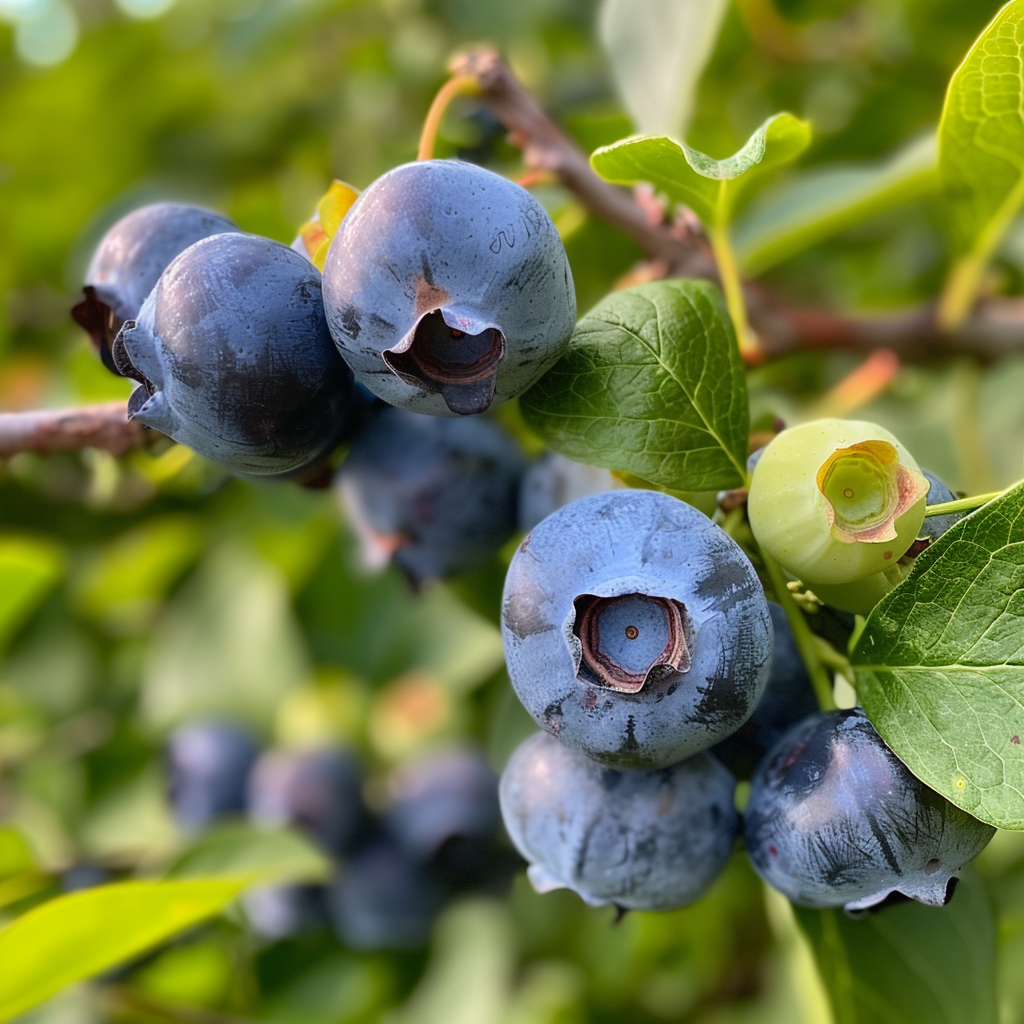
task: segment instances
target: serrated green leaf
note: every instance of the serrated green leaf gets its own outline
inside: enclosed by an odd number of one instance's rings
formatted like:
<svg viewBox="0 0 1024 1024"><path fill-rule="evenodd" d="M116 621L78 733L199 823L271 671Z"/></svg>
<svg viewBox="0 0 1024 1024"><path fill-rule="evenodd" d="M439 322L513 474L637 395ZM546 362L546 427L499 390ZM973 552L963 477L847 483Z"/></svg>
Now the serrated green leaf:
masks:
<svg viewBox="0 0 1024 1024"><path fill-rule="evenodd" d="M966 871L952 901L946 907L934 908L911 902L853 920L841 911L794 908L798 924L808 939L832 1005L835 1024L979 1024L997 1021L995 974L995 923L987 895L977 875Z"/></svg>
<svg viewBox="0 0 1024 1024"><path fill-rule="evenodd" d="M635 475L675 490L711 490L741 485L745 475L749 418L745 378L732 327L717 288L704 280L664 280L613 293L580 320L565 356L519 400L525 420L553 449L579 461Z"/></svg>
<svg viewBox="0 0 1024 1024"><path fill-rule="evenodd" d="M598 13L599 38L610 58L616 85L636 129L643 133L682 134L688 123L698 80L714 45L727 5L726 0L603 0Z"/></svg>
<svg viewBox="0 0 1024 1024"><path fill-rule="evenodd" d="M730 157L718 160L665 136L640 136L623 140L597 150L591 155L591 163L596 172L610 182L628 185L649 183L672 200L689 206L707 227L721 228L728 224L738 191L762 172L779 166L796 158L810 143L811 130L808 124L787 113L780 113L769 118L750 137L743 147Z"/></svg>
<svg viewBox="0 0 1024 1024"><path fill-rule="evenodd" d="M1019 100L1024 86L1024 0L1014 0L1004 6L977 39L950 82L939 127L939 171L950 214L950 223L959 257L940 306L940 318L946 326L954 326L963 318L974 299L983 267L1024 202L1024 111Z"/></svg>
<svg viewBox="0 0 1024 1024"><path fill-rule="evenodd" d="M1024 488L1021 484L959 522L918 558L911 576L873 609L852 656L858 696L878 732L917 777L957 805L982 820L1001 828L1024 829Z"/></svg>
<svg viewBox="0 0 1024 1024"><path fill-rule="evenodd" d="M936 187L936 138L930 134L910 143L884 162L865 166L822 167L809 172L790 184L759 196L754 207L735 224L735 246L743 269L749 274L758 274L828 238L928 193Z"/></svg>
<svg viewBox="0 0 1024 1024"><path fill-rule="evenodd" d="M8 537L0 540L0 648L27 619L42 601L59 578L63 565L63 553L51 543L25 538Z"/></svg>
<svg viewBox="0 0 1024 1024"><path fill-rule="evenodd" d="M224 909L251 879L233 878L165 882L137 881L117 883L59 897L25 914L0 932L0 1021L5 1021L46 1000L66 986L106 970Z"/></svg>
<svg viewBox="0 0 1024 1024"><path fill-rule="evenodd" d="M322 881L329 877L332 868L328 858L297 833L287 830L264 830L243 822L223 824L204 833L176 862L169 871L169 877L176 878L246 876L257 880L299 882Z"/></svg>

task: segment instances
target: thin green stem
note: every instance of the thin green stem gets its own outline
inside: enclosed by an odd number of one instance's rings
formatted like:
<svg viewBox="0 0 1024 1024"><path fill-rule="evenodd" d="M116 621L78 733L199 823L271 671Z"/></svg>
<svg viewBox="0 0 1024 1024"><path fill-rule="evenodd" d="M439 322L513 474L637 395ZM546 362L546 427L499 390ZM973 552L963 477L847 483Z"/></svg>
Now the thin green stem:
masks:
<svg viewBox="0 0 1024 1024"><path fill-rule="evenodd" d="M708 228L709 238L718 268L725 300L736 333L740 353L745 361L756 361L759 355L759 348L749 326L738 265L728 232L728 205L727 182L721 181L714 224Z"/></svg>
<svg viewBox="0 0 1024 1024"><path fill-rule="evenodd" d="M942 503L927 506L925 512L926 517L938 516L950 513L966 511L973 511L1007 492L1003 490L964 498Z"/></svg>
<svg viewBox="0 0 1024 1024"><path fill-rule="evenodd" d="M806 667L816 694L821 711L835 710L837 706L834 699L832 682L821 658L817 640L788 588L786 579L779 565L762 550L761 555L775 592L776 600L785 612L797 648Z"/></svg>

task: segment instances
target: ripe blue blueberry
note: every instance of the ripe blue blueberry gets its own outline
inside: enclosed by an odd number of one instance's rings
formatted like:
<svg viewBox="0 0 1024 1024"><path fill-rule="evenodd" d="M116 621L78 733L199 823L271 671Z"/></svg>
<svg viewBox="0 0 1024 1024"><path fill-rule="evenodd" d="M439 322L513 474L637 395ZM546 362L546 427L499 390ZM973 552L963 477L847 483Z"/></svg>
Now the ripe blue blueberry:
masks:
<svg viewBox="0 0 1024 1024"><path fill-rule="evenodd" d="M353 525L363 541L367 562L378 565L390 559L415 582L444 577L476 567L491 558L515 530L517 490L525 462L515 442L496 425L479 419L445 420L383 407L355 435L348 456L336 475L340 496Z"/></svg>
<svg viewBox="0 0 1024 1024"><path fill-rule="evenodd" d="M72 316L89 334L105 365L117 373L110 351L115 337L124 323L137 318L141 308L163 271L175 257L195 242L214 234L240 231L232 221L208 210L184 204L164 202L139 208L121 219L108 230L94 252L85 276L84 299L72 309Z"/></svg>
<svg viewBox="0 0 1024 1024"><path fill-rule="evenodd" d="M260 750L251 736L232 724L212 720L184 725L172 733L167 742L165 752L168 798L179 826L185 831L196 832L208 826L218 817L240 813L245 810L247 779Z"/></svg>
<svg viewBox="0 0 1024 1024"><path fill-rule="evenodd" d="M327 888L323 885L301 884L257 886L245 891L242 896L242 904L249 922L255 932L266 940L275 941L304 935L327 925Z"/></svg>
<svg viewBox="0 0 1024 1024"><path fill-rule="evenodd" d="M356 841L365 822L366 813L362 800L362 775L359 762L352 754L338 749L323 748L303 751L272 750L263 754L254 766L248 781L248 814L254 822L268 827L291 826L304 831L329 853L342 854Z"/></svg>
<svg viewBox="0 0 1024 1024"><path fill-rule="evenodd" d="M772 627L764 592L751 564L737 544L698 510L666 494L641 490L622 490L580 499L548 517L527 536L511 562L503 594L502 629L509 675L521 702L540 725L563 742L608 765L647 769L668 766L707 748L734 732L750 715L766 684L772 643Z"/></svg>
<svg viewBox="0 0 1024 1024"><path fill-rule="evenodd" d="M738 778L749 778L761 758L793 724L818 710L817 699L805 665L800 655L784 611L778 604L769 601L774 637L768 679L765 689L750 718L734 733L712 748L711 752Z"/></svg>
<svg viewBox="0 0 1024 1024"><path fill-rule="evenodd" d="M467 750L455 750L405 763L390 779L392 802L386 817L389 830L412 856L428 862L450 844L461 841L490 843L500 831L500 812L498 804L498 777L481 756Z"/></svg>
<svg viewBox="0 0 1024 1024"><path fill-rule="evenodd" d="M515 845L530 863L529 878L539 893L568 887L593 906L611 903L632 910L670 910L694 902L705 893L729 859L740 824L733 803L734 778L710 755L700 754L667 768L649 772L611 769L595 762L544 733L537 733L521 744L513 754L501 778L500 797L505 825Z"/></svg>
<svg viewBox="0 0 1024 1024"><path fill-rule="evenodd" d="M417 412L445 416L479 413L522 392L541 377L564 350L575 324L576 305L569 264L556 229L542 206L522 187L483 168L452 160L428 160L396 167L368 186L345 216L327 254L323 272L324 297L331 333L358 380L388 403Z"/></svg>
<svg viewBox="0 0 1024 1024"><path fill-rule="evenodd" d="M433 922L449 895L447 890L432 879L424 866L408 855L389 833L382 830L377 836L366 841L346 858L343 872L328 890L329 914L339 938L346 946L367 951L397 948L417 948L426 942Z"/></svg>
<svg viewBox="0 0 1024 1024"><path fill-rule="evenodd" d="M336 444L351 415L352 378L330 339L324 316L319 275L311 264L285 245L252 235L220 234L195 243L172 261L145 302L136 322L128 321L116 339L113 351L118 370L144 384L129 399L129 414L209 458L246 474L279 474L305 466Z"/></svg>
<svg viewBox="0 0 1024 1024"><path fill-rule="evenodd" d="M577 462L549 450L532 462L525 472L520 487L518 509L519 529L529 531L549 515L575 500L614 489L616 482L608 470Z"/></svg>
<svg viewBox="0 0 1024 1024"><path fill-rule="evenodd" d="M886 745L860 709L815 714L791 728L763 760L752 778L750 796L744 815L744 836L750 858L759 875L797 904L810 907L845 907L847 911L866 910L898 895L939 907L950 899L960 870L984 848L996 830L958 808L916 779Z"/></svg>
<svg viewBox="0 0 1024 1024"><path fill-rule="evenodd" d="M508 846L502 827L498 796L498 777L481 755L470 750L452 750L407 762L392 776L389 786L392 802L384 818L386 828L406 853L417 862L426 865L432 877L453 891L478 890L502 890L511 880L519 861Z"/></svg>

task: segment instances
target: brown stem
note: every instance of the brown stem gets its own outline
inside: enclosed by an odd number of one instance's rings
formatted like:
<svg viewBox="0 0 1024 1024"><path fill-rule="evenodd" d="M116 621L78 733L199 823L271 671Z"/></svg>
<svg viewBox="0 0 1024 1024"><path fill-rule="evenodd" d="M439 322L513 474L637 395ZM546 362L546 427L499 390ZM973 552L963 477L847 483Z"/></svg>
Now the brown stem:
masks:
<svg viewBox="0 0 1024 1024"><path fill-rule="evenodd" d="M548 172L575 194L589 211L614 225L640 245L648 259L663 261L676 273L694 263L695 245L676 237L668 225L650 223L645 212L625 189L608 184L591 169L587 154L565 135L542 110L497 51L483 47L457 54L449 65L452 74L469 77L478 83L481 100L487 104L509 132L511 142L522 150L525 165L532 171Z"/></svg>
<svg viewBox="0 0 1024 1024"><path fill-rule="evenodd" d="M146 429L140 424L128 420L125 402L112 402L103 404L63 410L47 410L11 413L0 413L0 458L26 452L50 454L96 448L121 456L134 449L145 446L163 436L158 432Z"/></svg>
<svg viewBox="0 0 1024 1024"><path fill-rule="evenodd" d="M695 276L717 279L717 271L705 239L687 218L670 226L649 216L648 204L638 203L630 192L605 182L591 169L587 155L546 116L495 49L483 47L455 55L450 65L452 72L474 78L480 87L480 96L509 132L510 141L521 149L528 169L552 173L591 212L619 229L639 245L656 273L637 272L636 278ZM981 304L961 327L947 334L939 329L932 304L875 315L847 315L792 304L757 283L743 286L751 322L762 343L761 360L779 358L802 350L842 350L866 353L888 347L902 362L927 362L939 355L967 354L986 362L1024 349L1024 299L994 299Z"/></svg>

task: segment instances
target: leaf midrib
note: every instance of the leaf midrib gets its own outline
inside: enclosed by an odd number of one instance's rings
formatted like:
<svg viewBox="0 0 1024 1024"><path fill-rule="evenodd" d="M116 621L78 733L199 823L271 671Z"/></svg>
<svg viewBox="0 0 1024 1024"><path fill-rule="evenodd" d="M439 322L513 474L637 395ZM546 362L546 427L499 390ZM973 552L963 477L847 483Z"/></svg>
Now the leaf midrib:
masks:
<svg viewBox="0 0 1024 1024"><path fill-rule="evenodd" d="M744 470L725 443L722 438L709 421L688 388L678 376L674 369L668 365L656 350L643 338L631 328L622 324L614 324L610 321L602 321L620 330L648 351L657 363L679 387L697 414L707 434L714 438L742 479L744 475ZM699 313L689 296L682 295L701 325L705 337L707 337L707 330ZM651 303L658 326L658 332L661 337L660 312L655 304Z"/></svg>

